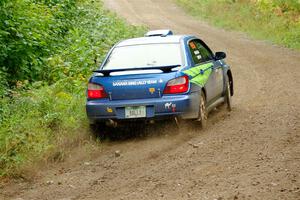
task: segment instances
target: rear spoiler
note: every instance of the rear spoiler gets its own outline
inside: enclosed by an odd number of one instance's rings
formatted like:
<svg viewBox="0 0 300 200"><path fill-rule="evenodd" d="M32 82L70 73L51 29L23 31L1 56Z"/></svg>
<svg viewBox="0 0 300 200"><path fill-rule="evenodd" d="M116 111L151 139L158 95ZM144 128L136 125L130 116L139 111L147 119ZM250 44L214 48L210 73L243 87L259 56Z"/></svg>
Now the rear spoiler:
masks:
<svg viewBox="0 0 300 200"><path fill-rule="evenodd" d="M109 73L115 72L128 71L145 70L160 70L164 72L164 73L168 73L172 71L173 68L179 67L182 65L172 65L168 66L164 66L150 67L134 68L115 69L99 70L95 70L92 72L99 73L103 74L103 76L108 76L111 74Z"/></svg>

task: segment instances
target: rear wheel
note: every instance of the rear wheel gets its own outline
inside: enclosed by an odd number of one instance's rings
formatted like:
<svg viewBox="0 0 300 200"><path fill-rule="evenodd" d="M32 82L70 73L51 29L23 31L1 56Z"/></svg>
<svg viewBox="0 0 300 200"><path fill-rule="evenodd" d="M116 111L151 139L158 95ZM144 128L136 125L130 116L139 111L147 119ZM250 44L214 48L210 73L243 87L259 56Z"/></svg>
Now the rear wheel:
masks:
<svg viewBox="0 0 300 200"><path fill-rule="evenodd" d="M205 128L207 124L207 115L208 117L206 106L206 98L204 92L201 92L200 101L199 109L199 113L198 120L200 123L201 128Z"/></svg>
<svg viewBox="0 0 300 200"><path fill-rule="evenodd" d="M227 78L226 84L225 99L225 103L227 107L227 110L230 111L232 110L232 102L230 88L230 82L228 76Z"/></svg>

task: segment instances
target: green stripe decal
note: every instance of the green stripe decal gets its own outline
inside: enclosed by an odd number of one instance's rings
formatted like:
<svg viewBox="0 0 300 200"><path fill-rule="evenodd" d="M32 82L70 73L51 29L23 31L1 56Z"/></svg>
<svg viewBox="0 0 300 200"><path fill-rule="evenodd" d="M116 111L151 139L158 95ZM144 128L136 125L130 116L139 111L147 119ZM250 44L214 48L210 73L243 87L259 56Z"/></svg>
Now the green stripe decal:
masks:
<svg viewBox="0 0 300 200"><path fill-rule="evenodd" d="M192 77L193 78L189 81L195 84L200 85L202 88L205 85L208 80L210 75L212 71L211 67L212 67L213 64L211 63L205 63L207 64L203 64L184 71L182 72ZM202 74L201 72L202 70Z"/></svg>

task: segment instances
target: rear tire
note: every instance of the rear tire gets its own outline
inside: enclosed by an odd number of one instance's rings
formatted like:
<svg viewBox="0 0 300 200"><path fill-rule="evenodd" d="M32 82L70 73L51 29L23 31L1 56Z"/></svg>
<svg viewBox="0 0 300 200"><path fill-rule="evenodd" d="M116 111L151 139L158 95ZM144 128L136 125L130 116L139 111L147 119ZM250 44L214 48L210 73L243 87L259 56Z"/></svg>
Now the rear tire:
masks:
<svg viewBox="0 0 300 200"><path fill-rule="evenodd" d="M226 85L225 98L224 96L225 100L225 103L228 111L230 112L232 109L232 102L230 88L230 82L228 76L227 78Z"/></svg>
<svg viewBox="0 0 300 200"><path fill-rule="evenodd" d="M197 122L198 120L200 123L201 128L204 129L206 128L207 124L207 119L208 115L206 107L206 98L204 92L201 92L200 100L199 109L199 114Z"/></svg>

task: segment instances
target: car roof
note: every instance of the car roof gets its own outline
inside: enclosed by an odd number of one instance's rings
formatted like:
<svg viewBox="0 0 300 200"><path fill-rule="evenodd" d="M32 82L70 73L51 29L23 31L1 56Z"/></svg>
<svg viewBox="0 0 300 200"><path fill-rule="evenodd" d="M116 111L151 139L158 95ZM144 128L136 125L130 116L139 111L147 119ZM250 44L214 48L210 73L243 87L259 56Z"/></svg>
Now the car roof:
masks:
<svg viewBox="0 0 300 200"><path fill-rule="evenodd" d="M133 45L150 44L168 43L180 43L180 40L185 37L188 37L185 35L170 35L166 36L160 36L142 37L129 39L122 41L115 46L118 47L129 46Z"/></svg>

